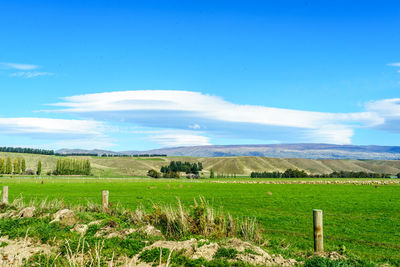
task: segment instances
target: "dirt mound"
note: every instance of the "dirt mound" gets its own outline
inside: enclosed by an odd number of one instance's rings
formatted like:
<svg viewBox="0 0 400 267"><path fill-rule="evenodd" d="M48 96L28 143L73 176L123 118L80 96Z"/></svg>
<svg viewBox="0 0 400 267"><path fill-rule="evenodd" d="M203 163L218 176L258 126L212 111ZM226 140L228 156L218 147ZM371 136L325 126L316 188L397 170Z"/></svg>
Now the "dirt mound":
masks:
<svg viewBox="0 0 400 267"><path fill-rule="evenodd" d="M202 246L196 249L196 250L192 256L192 259L196 259L203 258L209 261L211 261L214 257L214 256L220 247L217 243L211 243Z"/></svg>
<svg viewBox="0 0 400 267"><path fill-rule="evenodd" d="M11 240L6 237L0 237L0 243L7 244L0 248L0 266L22 266L23 260L28 258L37 253L42 252L48 255L52 253L52 249L49 245L34 243L29 239Z"/></svg>
<svg viewBox="0 0 400 267"><path fill-rule="evenodd" d="M230 239L221 244L215 243L204 244L199 246L199 243L196 239L192 239L184 241L158 241L143 249L146 250L157 248L166 248L170 250L179 251L183 250L186 256L192 259L196 259L203 258L209 261L213 260L217 252L221 248L228 248L235 249L238 254L236 259L253 265L274 266L293 266L299 263L293 259L285 259L280 255L270 255L261 248L250 243L234 238L235 239ZM201 243L209 242L206 240Z"/></svg>
<svg viewBox="0 0 400 267"><path fill-rule="evenodd" d="M95 237L104 238L108 239L116 237L123 238L127 238L125 237L134 232L135 232L135 229L129 228L130 229L117 230L114 228L109 226L105 226L98 231L96 232Z"/></svg>
<svg viewBox="0 0 400 267"><path fill-rule="evenodd" d="M143 249L146 250L150 250L154 248L165 248L170 250L179 251L184 250L186 255L190 256L194 253L195 249L196 246L197 248L197 243L196 239L189 239L191 240L181 241L157 241L151 245Z"/></svg>

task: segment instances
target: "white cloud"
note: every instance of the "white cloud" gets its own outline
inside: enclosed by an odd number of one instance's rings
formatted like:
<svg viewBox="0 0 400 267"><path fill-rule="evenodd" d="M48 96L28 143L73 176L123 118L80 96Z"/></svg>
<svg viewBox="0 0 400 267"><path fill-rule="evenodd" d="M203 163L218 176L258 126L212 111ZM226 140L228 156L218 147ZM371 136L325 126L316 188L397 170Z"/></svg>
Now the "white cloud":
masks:
<svg viewBox="0 0 400 267"><path fill-rule="evenodd" d="M382 123L375 125L374 124L374 128L387 131L396 133L400 133L400 98L396 98L392 99L385 99L381 100L373 101L366 103L365 108L369 111L378 114L382 118Z"/></svg>
<svg viewBox="0 0 400 267"><path fill-rule="evenodd" d="M26 118L0 118L0 134L28 134L31 136L51 136L55 137L60 136L67 136L71 137L78 136L94 136L101 135L104 130L104 126L103 123L91 120L77 120L57 119L24 117Z"/></svg>
<svg viewBox="0 0 400 267"><path fill-rule="evenodd" d="M366 103L366 109L372 112L378 113L379 114L383 117L387 118L388 117L400 117L400 98L394 98L392 99L388 99L373 101Z"/></svg>
<svg viewBox="0 0 400 267"><path fill-rule="evenodd" d="M49 143L47 147L50 149L55 149L70 148L85 149L89 150L96 149L108 149L115 146L116 145L113 141L108 138L103 138L95 137L97 138L92 138L72 139L68 139L55 142L51 143Z"/></svg>
<svg viewBox="0 0 400 267"><path fill-rule="evenodd" d="M227 136L233 138L251 138L261 140L279 140L283 142L321 142L345 144L351 143L351 138L354 132L354 128L361 127L375 127L384 123L385 119L378 112L370 110L354 113L333 113L315 112L250 105L239 105L224 100L219 97L188 91L138 90L140 91L123 91L71 96L62 98L66 101L52 105L61 108L56 111L75 113L94 119L130 123L146 127L181 129L200 129L206 129L207 134L222 137ZM208 143L209 139L202 138L199 142ZM172 139L169 134L164 140ZM182 140L186 139L181 135Z"/></svg>
<svg viewBox="0 0 400 267"><path fill-rule="evenodd" d="M8 69L25 70L31 70L39 68L39 66L38 65L28 64L14 63L2 62L1 64L0 62L0 67L3 68Z"/></svg>
<svg viewBox="0 0 400 267"><path fill-rule="evenodd" d="M365 121L372 122L380 119L374 117L374 114L366 113L327 113L275 108L262 106L246 105L239 105L228 102L218 97L203 94L196 92L180 91L141 90L143 91L125 91L105 93L81 95L63 98L67 102L52 104L55 106L66 107L66 109L59 110L66 112L85 113L125 111L148 111L181 112L189 113L193 117L206 118L237 123L248 123L305 128L314 128L319 127L321 122L328 123L334 123L340 121L353 122L357 123Z"/></svg>
<svg viewBox="0 0 400 267"><path fill-rule="evenodd" d="M163 147L168 147L191 146L195 146L210 145L210 139L207 137L196 134L195 134L188 132L184 132L176 131L178 132L170 131L169 132L161 134L155 135L151 135L147 137L148 140L159 144Z"/></svg>
<svg viewBox="0 0 400 267"><path fill-rule="evenodd" d="M389 63L388 66L400 67L400 63Z"/></svg>
<svg viewBox="0 0 400 267"><path fill-rule="evenodd" d="M193 124L188 126L190 127L188 128L192 129L197 130L201 128L202 127L198 124Z"/></svg>
<svg viewBox="0 0 400 267"><path fill-rule="evenodd" d="M12 73L8 76L13 77L20 77L29 78L27 79L32 78L40 76L52 76L55 74L48 72L39 72L35 71L33 72L20 72Z"/></svg>
<svg viewBox="0 0 400 267"><path fill-rule="evenodd" d="M101 122L90 120L51 119L49 118L36 118L28 117L24 118L0 118L0 135L4 140L8 137L13 137L18 136L18 140L24 141L31 148L33 139L35 143L47 142L40 147L43 147L52 149L67 148L76 148L89 149L98 148L103 149L111 147L116 145L103 133L108 132L108 126L106 126Z"/></svg>

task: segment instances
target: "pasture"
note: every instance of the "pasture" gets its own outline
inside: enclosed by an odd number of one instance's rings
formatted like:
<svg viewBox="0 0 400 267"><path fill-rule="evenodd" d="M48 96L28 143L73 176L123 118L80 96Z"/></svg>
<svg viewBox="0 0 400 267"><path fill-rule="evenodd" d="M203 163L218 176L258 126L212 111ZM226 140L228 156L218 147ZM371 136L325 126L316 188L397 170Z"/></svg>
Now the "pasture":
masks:
<svg viewBox="0 0 400 267"><path fill-rule="evenodd" d="M178 197L185 207L191 205L196 197L203 196L216 208L220 208L238 218L247 216L256 218L264 230L263 235L268 241L268 249L272 252L299 258L304 258L313 251L312 209L320 209L324 210L324 219L325 249L330 252L345 248L347 252L362 259L378 262L390 262L394 265L400 265L400 185L375 186L369 185L295 184L243 184L229 183L225 184L213 183L209 180L160 180L136 178L128 179L60 178L0 178L1 185L9 185L10 200L22 195L25 200L34 199L62 199L69 204L84 204L88 201L101 203L101 190L110 190L110 200L114 206L118 203L134 210L139 204L150 210L153 203L176 206Z"/></svg>
<svg viewBox="0 0 400 267"><path fill-rule="evenodd" d="M163 166L167 166L172 161L178 161L195 163L201 162L204 167L202 174L203 177L209 177L211 168L217 176L222 174L224 175L249 176L252 171L260 172L267 171L278 171L283 172L288 168L303 170L311 174L326 174L335 171L343 171L387 173L395 175L400 173L400 160L330 160L326 159L316 160L310 159L290 158L286 159L282 158L252 157L242 157L237 157L161 157L149 158L127 157L73 157L71 158L89 159L91 163L93 175L97 177L120 177L145 176L150 169L159 170ZM4 158L10 157L13 161L16 157L25 159L27 168L36 170L38 161L42 161L42 174L44 175L49 171L55 170L57 159L65 157L32 154L10 153L0 152L0 158Z"/></svg>

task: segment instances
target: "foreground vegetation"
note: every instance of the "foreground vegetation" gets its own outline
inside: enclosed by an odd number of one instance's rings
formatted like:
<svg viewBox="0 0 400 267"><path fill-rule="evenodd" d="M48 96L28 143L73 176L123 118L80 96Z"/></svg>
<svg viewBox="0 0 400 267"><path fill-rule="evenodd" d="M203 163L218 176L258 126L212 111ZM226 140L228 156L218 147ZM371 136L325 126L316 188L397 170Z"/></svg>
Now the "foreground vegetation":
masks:
<svg viewBox="0 0 400 267"><path fill-rule="evenodd" d="M178 207L176 196L185 208L193 205L193 199L202 196L215 208L231 215L235 220L242 221L247 217L254 219L260 224L261 236L266 242L264 246L270 253L281 254L286 258L305 259L312 254L312 209L317 208L324 209L324 219L325 245L327 251L344 251L348 255L368 262L400 264L399 246L400 238L397 229L400 229L400 185L375 186L346 185L272 184L216 184L207 181L132 179L11 179L2 178L0 183L10 185L10 199L18 198L20 194L26 199L63 199L65 203L72 205L85 204L89 201L95 203L100 203L100 192L105 189L110 191L110 200L115 208L118 203L133 210L140 206L148 212L152 211L155 203L165 206Z"/></svg>
<svg viewBox="0 0 400 267"><path fill-rule="evenodd" d="M20 266L134 266L145 263L155 266L163 264L167 266L289 266L297 265L314 266L374 266L373 263L351 256L343 249L339 252L334 252L308 256L303 259L285 259L281 255L268 254L268 243L262 237L256 220L248 218L238 220L215 209L203 198L196 199L190 208L184 207L178 199L176 208L154 204L150 213L141 207L131 210L118 206L104 210L97 204L88 202L84 205L68 206L62 201L31 201L25 204L22 198L18 198L8 205L0 204L0 227L1 231L0 244L1 255L0 262L3 266L7 265Z"/></svg>

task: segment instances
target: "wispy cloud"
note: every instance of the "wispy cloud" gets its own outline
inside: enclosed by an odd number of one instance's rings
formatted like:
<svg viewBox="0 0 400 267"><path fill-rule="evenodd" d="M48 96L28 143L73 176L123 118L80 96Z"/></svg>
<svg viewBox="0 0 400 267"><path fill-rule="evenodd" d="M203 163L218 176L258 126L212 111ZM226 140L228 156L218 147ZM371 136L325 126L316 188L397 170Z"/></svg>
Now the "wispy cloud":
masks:
<svg viewBox="0 0 400 267"><path fill-rule="evenodd" d="M388 66L400 67L400 62L396 63L389 63Z"/></svg>
<svg viewBox="0 0 400 267"><path fill-rule="evenodd" d="M400 98L395 98L393 99L386 99L374 101L369 102L365 104L366 109L377 114L383 118L383 122L374 126L374 128L391 132L396 133L400 133Z"/></svg>
<svg viewBox="0 0 400 267"><path fill-rule="evenodd" d="M174 131L169 130L161 133L149 135L146 139L152 142L157 143L163 147L170 147L187 146L191 146L210 145L210 138L205 136L200 135L189 131Z"/></svg>
<svg viewBox="0 0 400 267"><path fill-rule="evenodd" d="M87 137L89 138L73 139L64 139L60 141L50 143L49 142L47 147L50 149L71 148L85 149L89 150L96 149L108 149L111 147L113 147L117 145L110 138L104 137L98 138L100 137L91 137L93 138Z"/></svg>
<svg viewBox="0 0 400 267"><path fill-rule="evenodd" d="M18 135L18 140L23 140L30 145L34 139L34 142L46 142L41 147L53 149L64 148L77 148L88 149L99 148L103 149L115 146L114 142L104 133L108 132L108 126L101 122L89 120L58 119L27 117L22 117L18 118L0 118L0 141L8 136L14 137Z"/></svg>
<svg viewBox="0 0 400 267"><path fill-rule="evenodd" d="M276 108L264 106L244 105L235 104L224 100L220 97L208 95L196 92L185 91L138 90L140 91L123 91L72 96L64 98L65 102L53 104L54 106L59 107L58 112L67 112L79 114L94 119L129 123L140 126L166 129L189 130L193 132L186 139L190 141L191 135L202 136L197 141L201 143L209 143L210 138L195 132L200 130L210 136L236 138L250 138L260 140L278 140L282 142L323 142L345 144L350 143L355 129L360 127L375 128L384 124L386 119L381 112L375 111L369 104L364 111L353 113L336 113L314 112L299 110ZM155 137L151 140L172 144L171 135L164 135L164 139ZM183 135L178 138L185 140Z"/></svg>
<svg viewBox="0 0 400 267"><path fill-rule="evenodd" d="M41 66L30 64L15 63L5 62L0 62L0 69L10 70L8 72L8 76L13 77L20 77L28 79L37 77L42 76L52 76L55 74L54 73L42 71L34 71L40 67ZM17 70L16 72L14 71Z"/></svg>
<svg viewBox="0 0 400 267"><path fill-rule="evenodd" d="M14 63L4 62L0 62L0 67L4 69L8 69L25 70L31 70L39 68L39 66L38 65L28 64Z"/></svg>
<svg viewBox="0 0 400 267"><path fill-rule="evenodd" d="M43 118L23 117L18 118L0 118L0 134L9 134L18 135L18 134L34 136L38 137L42 136L46 138L51 137L60 138L64 137L73 138L85 136L97 136L102 135L104 128L104 124L100 122L91 120L79 120L57 119Z"/></svg>
<svg viewBox="0 0 400 267"><path fill-rule="evenodd" d="M20 77L27 78L27 79L36 77L41 76L53 76L54 74L55 73L45 72L39 72L35 71L33 72L20 72L12 73L8 76L13 77Z"/></svg>

